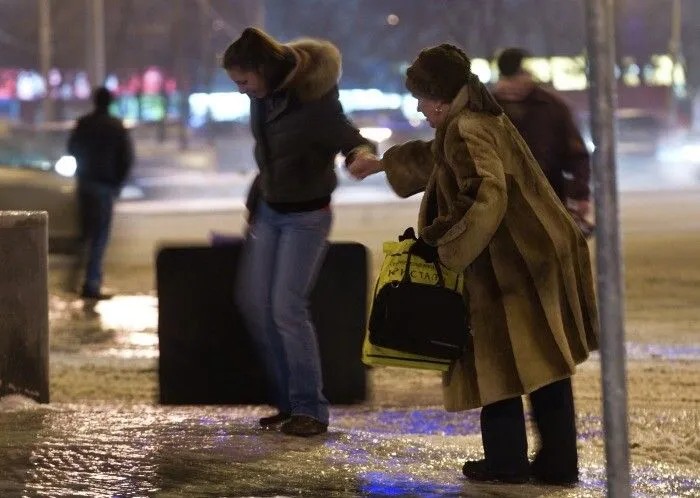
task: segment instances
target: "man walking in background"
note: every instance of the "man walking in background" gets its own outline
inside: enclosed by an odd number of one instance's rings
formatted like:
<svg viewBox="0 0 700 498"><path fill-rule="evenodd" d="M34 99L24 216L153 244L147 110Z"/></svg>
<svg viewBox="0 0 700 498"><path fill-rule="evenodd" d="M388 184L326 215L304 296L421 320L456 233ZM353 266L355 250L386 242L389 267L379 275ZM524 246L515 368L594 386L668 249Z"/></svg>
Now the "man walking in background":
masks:
<svg viewBox="0 0 700 498"><path fill-rule="evenodd" d="M81 245L76 265L76 277L79 270L84 269L85 273L81 296L86 299L107 299L111 296L102 292L102 270L103 260L109 237L113 211L114 200L118 197L131 169L134 158L133 145L127 130L119 119L109 116L109 106L114 98L107 88L99 87L93 94L94 110L79 119L69 139L67 152L76 158L77 166L77 199L81 232Z"/></svg>
<svg viewBox="0 0 700 498"><path fill-rule="evenodd" d="M530 55L524 49L510 48L503 51L497 61L500 74L500 78L492 92L495 97L526 142L558 196L573 215L579 225L588 236L593 227L585 221L590 211L590 165L589 154L568 106L562 98L535 83L532 77L523 67L523 60Z"/></svg>

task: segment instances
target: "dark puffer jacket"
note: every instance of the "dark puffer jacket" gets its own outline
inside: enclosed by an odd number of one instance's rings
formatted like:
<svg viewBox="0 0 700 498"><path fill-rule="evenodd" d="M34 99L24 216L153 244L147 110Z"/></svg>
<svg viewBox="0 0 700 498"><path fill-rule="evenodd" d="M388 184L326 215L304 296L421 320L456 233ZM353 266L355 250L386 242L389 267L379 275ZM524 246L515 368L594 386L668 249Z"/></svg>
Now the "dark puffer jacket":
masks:
<svg viewBox="0 0 700 498"><path fill-rule="evenodd" d="M276 91L261 99L251 98L251 128L256 141L255 156L260 171L251 189L247 204L251 212L260 197L272 205L300 206L313 204L329 198L337 184L334 163L336 153L341 152L350 160L354 154L363 149L373 152L377 149L372 143L361 136L358 130L346 117L338 99L339 95L337 85L341 70L341 56L337 48L329 42L312 39L303 39L287 45L292 51L297 61L295 68Z"/></svg>

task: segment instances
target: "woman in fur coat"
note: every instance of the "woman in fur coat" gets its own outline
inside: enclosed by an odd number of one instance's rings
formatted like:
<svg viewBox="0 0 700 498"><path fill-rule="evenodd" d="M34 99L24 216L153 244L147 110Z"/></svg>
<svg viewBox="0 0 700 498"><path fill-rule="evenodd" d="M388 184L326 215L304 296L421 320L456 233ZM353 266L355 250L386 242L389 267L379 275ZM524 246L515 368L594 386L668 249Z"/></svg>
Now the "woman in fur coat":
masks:
<svg viewBox="0 0 700 498"><path fill-rule="evenodd" d="M239 307L262 354L273 404L279 413L260 419L260 425L266 428L280 428L284 433L299 436L312 436L326 432L328 423L328 403L322 392L321 366L316 335L310 318L308 298L323 260L332 220L331 195L337 183L333 159L341 151L349 162L362 153L373 157L375 149L346 118L339 100L338 83L341 70L341 54L334 45L325 40L303 39L284 45L257 28L247 28L224 52L222 65L239 90L250 97L252 133L255 139L255 156L259 171L248 197L249 227L243 250L236 293Z"/></svg>
<svg viewBox="0 0 700 498"><path fill-rule="evenodd" d="M384 170L392 189L403 198L424 191L418 223L420 237L434 258L465 275L465 300L471 313L471 347L443 378L445 408L452 412L480 407L484 460L465 462L462 473L471 480L521 483L531 478L550 484L571 484L578 481L575 417L571 381L577 365L598 347L598 319L588 247L581 232L555 193L520 135L484 86L470 70L470 59L456 46L446 44L423 50L407 71L406 87L418 100L418 108L436 131L434 141L413 141L389 149L381 160L360 157L348 170L358 179ZM522 395L528 394L541 443L533 462L529 464Z"/></svg>

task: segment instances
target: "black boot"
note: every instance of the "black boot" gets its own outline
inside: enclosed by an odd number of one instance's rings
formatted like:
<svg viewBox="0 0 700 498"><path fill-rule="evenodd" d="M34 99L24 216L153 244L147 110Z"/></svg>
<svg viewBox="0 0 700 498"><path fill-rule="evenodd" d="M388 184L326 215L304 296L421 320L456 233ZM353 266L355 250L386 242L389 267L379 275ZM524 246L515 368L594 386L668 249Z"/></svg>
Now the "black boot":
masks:
<svg viewBox="0 0 700 498"><path fill-rule="evenodd" d="M575 485L578 481L578 464L576 440L575 411L570 377L543 387L530 394L530 399L533 410L533 414L540 438L540 449L530 467L531 475L535 480L545 484L558 485Z"/></svg>
<svg viewBox="0 0 700 498"><path fill-rule="evenodd" d="M285 434L303 437L315 436L327 432L328 424L319 421L311 417L303 415L292 415L291 419L282 425L281 430Z"/></svg>
<svg viewBox="0 0 700 498"><path fill-rule="evenodd" d="M527 455L527 442L522 401L519 396L484 406L481 412L481 428L485 459L478 461L467 461L463 467L463 473L469 480L511 483L525 483L529 478Z"/></svg>
<svg viewBox="0 0 700 498"><path fill-rule="evenodd" d="M527 482L529 478L528 474L522 469L493 469L485 459L477 461L469 461L465 462L462 471L466 478L472 481L485 482L520 484Z"/></svg>
<svg viewBox="0 0 700 498"><path fill-rule="evenodd" d="M535 482L548 485L565 486L575 486L579 481L578 469L564 468L555 464L548 464L537 455L530 466L530 475Z"/></svg>

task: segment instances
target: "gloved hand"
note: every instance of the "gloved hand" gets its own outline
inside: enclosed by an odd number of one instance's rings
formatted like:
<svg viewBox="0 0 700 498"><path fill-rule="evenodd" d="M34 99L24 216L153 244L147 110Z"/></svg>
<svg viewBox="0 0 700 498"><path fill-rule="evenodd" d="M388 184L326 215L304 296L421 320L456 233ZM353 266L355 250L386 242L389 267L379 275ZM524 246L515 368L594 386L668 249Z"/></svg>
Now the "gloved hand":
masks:
<svg viewBox="0 0 700 498"><path fill-rule="evenodd" d="M438 251L437 247L433 246L429 244L420 236L415 243L411 247L409 251L410 254L413 254L418 256L428 263L435 263L439 261Z"/></svg>

